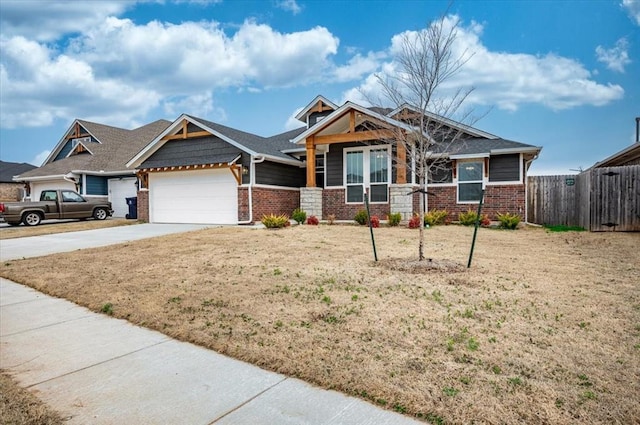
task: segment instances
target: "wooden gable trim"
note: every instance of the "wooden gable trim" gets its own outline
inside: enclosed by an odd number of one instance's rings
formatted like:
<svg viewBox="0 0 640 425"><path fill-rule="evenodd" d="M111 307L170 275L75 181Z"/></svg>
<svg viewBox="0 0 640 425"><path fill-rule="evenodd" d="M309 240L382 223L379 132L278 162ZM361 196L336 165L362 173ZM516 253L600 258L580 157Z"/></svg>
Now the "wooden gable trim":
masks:
<svg viewBox="0 0 640 425"><path fill-rule="evenodd" d="M193 138L200 137L213 136L210 132L202 130L203 131L189 132L187 131L189 122L185 118L181 123L181 130L177 133L171 135L167 135L161 138L162 141L166 141L173 140Z"/></svg>
<svg viewBox="0 0 640 425"><path fill-rule="evenodd" d="M318 100L317 104L315 106L315 112L323 112L329 110L333 110L335 109L330 106L326 105L322 100Z"/></svg>
<svg viewBox="0 0 640 425"><path fill-rule="evenodd" d="M142 169L138 170L137 175L140 179L142 184L140 188L148 188L148 177L149 173L182 171L229 168L238 184L238 185L242 185L242 165L236 164L218 163L216 164L204 164L198 165L176 166L154 167Z"/></svg>
<svg viewBox="0 0 640 425"><path fill-rule="evenodd" d="M365 131L361 131L349 133L345 133L330 135L314 136L314 145L322 144L343 143L361 141L383 139L392 139L394 135L393 131L389 130L369 130Z"/></svg>

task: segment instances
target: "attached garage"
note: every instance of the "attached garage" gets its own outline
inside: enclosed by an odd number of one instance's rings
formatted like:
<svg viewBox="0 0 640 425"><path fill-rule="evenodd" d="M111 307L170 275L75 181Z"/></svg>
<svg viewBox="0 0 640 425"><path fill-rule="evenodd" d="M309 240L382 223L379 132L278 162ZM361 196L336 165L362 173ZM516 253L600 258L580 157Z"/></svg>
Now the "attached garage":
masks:
<svg viewBox="0 0 640 425"><path fill-rule="evenodd" d="M238 184L233 174L229 168L215 168L215 169L162 172L149 173L149 218L151 223L187 223L210 224L238 224Z"/></svg>
<svg viewBox="0 0 640 425"><path fill-rule="evenodd" d="M113 213L113 217L126 217L129 211L129 207L126 202L126 198L137 197L137 187L136 183L137 179L135 178L128 178L108 179L108 188L109 200L112 204Z"/></svg>

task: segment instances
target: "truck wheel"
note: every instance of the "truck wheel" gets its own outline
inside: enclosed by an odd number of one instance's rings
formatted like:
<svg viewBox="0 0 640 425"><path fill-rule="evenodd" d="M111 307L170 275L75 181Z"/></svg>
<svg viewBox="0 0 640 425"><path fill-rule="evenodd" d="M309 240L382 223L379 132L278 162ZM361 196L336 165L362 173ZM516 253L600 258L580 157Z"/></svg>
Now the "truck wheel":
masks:
<svg viewBox="0 0 640 425"><path fill-rule="evenodd" d="M106 219L108 215L106 210L103 208L96 208L98 209L94 210L93 217L97 220L104 220Z"/></svg>
<svg viewBox="0 0 640 425"><path fill-rule="evenodd" d="M27 212L23 217L22 222L27 226L37 226L41 221L41 217L39 213L35 212Z"/></svg>

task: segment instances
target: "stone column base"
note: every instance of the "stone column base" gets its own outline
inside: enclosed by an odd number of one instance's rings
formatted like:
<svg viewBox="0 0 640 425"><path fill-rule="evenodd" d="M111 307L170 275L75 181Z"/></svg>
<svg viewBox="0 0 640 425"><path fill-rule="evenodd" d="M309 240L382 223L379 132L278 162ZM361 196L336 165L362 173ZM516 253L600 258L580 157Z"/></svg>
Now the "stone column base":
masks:
<svg viewBox="0 0 640 425"><path fill-rule="evenodd" d="M322 210L323 212L322 197L323 189L316 187L301 187L300 190L300 208L306 212L308 217L313 215L322 220Z"/></svg>
<svg viewBox="0 0 640 425"><path fill-rule="evenodd" d="M409 221L413 215L413 194L410 193L414 190L414 185L410 184L391 184L389 189L390 193L390 213L400 213L402 216L402 221Z"/></svg>

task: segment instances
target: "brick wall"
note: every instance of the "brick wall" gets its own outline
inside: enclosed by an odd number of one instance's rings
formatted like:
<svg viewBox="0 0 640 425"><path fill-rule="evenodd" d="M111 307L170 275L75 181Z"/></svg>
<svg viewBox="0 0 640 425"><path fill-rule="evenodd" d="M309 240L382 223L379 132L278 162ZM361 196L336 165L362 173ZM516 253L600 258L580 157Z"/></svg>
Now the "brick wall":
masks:
<svg viewBox="0 0 640 425"><path fill-rule="evenodd" d="M144 189L138 191L137 196L137 219L145 222L149 222L149 194L148 190Z"/></svg>
<svg viewBox="0 0 640 425"><path fill-rule="evenodd" d="M524 218L525 202L525 185L488 185L485 189L485 197L482 212L488 215L490 219L496 219L496 213L503 213L508 212L518 214ZM459 213L470 210L477 211L477 204L457 204L457 186L437 187L431 186L427 191L434 194L428 196L428 209L444 209L448 211L453 220L456 220ZM419 193L414 196L414 208L417 212L419 204Z"/></svg>
<svg viewBox="0 0 640 425"><path fill-rule="evenodd" d="M268 188L253 187L252 192L253 218L254 222L259 222L264 215L273 214L285 214L290 217L294 209L298 208L300 204L300 190L292 190Z"/></svg>
<svg viewBox="0 0 640 425"><path fill-rule="evenodd" d="M248 191L248 187L238 187L238 221L245 221L249 220L249 212Z"/></svg>
<svg viewBox="0 0 640 425"><path fill-rule="evenodd" d="M0 201L9 202L13 202L21 200L21 195L22 191L20 190L25 186L21 183L0 183Z"/></svg>
<svg viewBox="0 0 640 425"><path fill-rule="evenodd" d="M345 189L324 189L323 194L323 219L327 219L330 214L334 214L337 220L353 220L356 213L361 210L366 209L365 203L357 204L345 204ZM390 211L390 207L389 202L385 204L370 204L370 212L372 216L375 215L381 220L385 220Z"/></svg>

